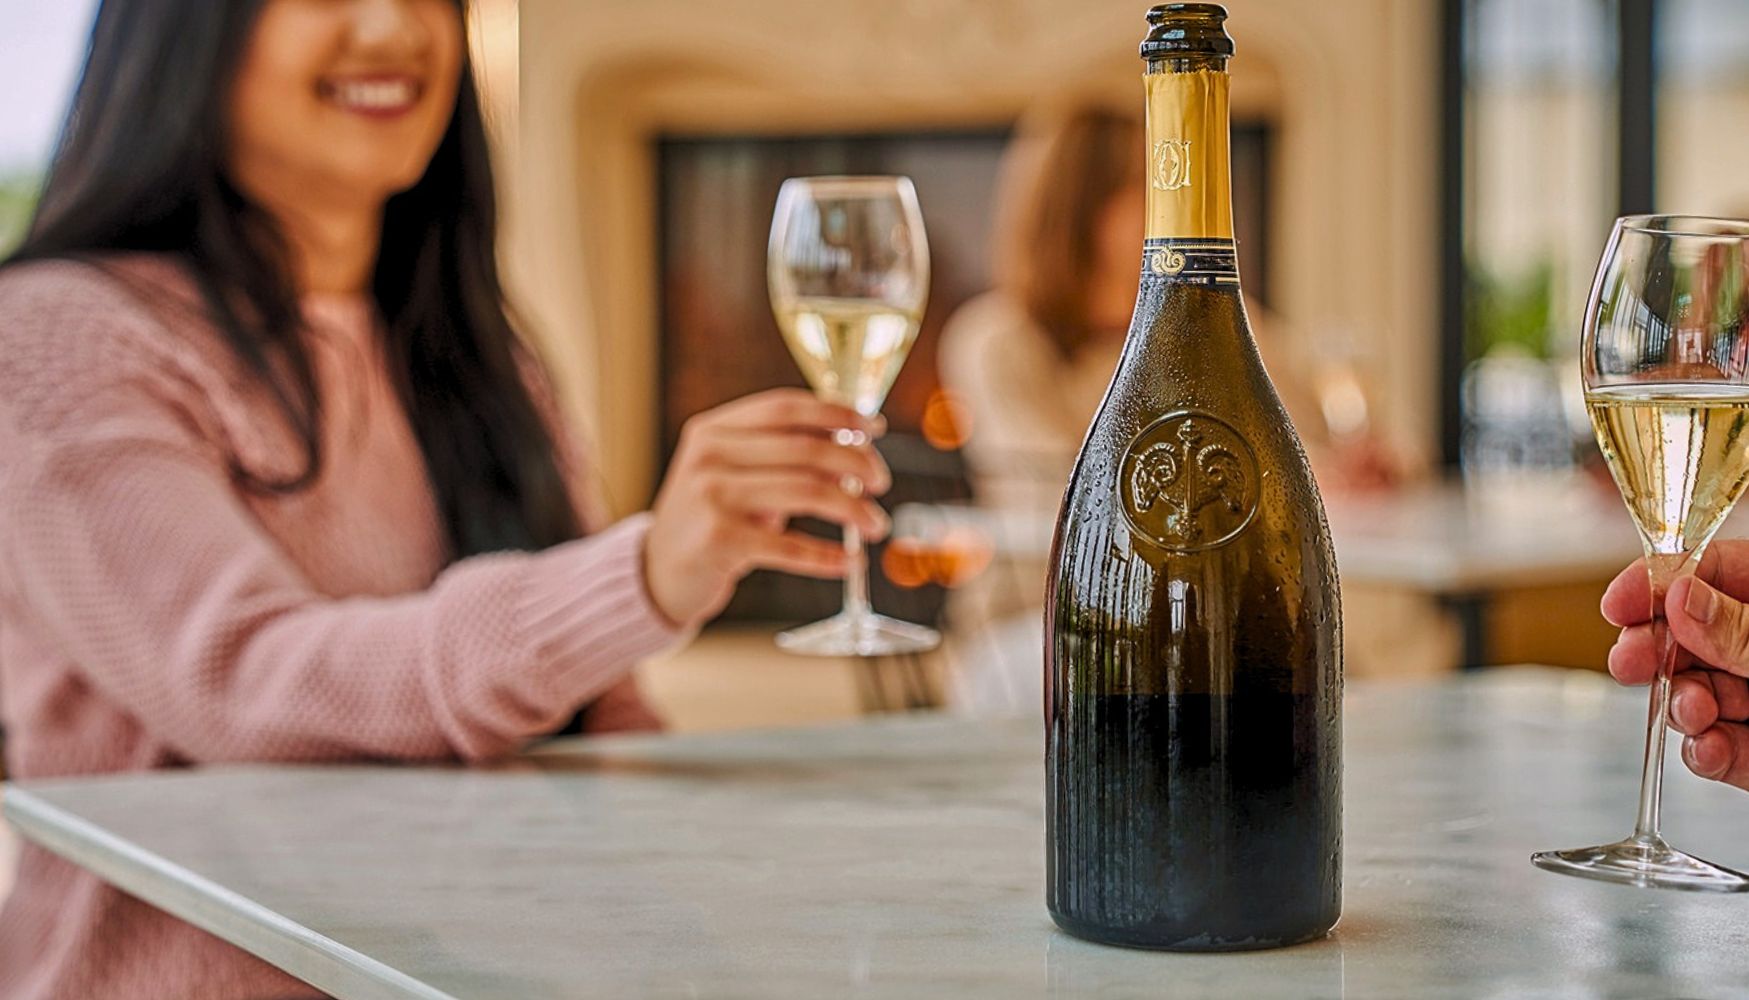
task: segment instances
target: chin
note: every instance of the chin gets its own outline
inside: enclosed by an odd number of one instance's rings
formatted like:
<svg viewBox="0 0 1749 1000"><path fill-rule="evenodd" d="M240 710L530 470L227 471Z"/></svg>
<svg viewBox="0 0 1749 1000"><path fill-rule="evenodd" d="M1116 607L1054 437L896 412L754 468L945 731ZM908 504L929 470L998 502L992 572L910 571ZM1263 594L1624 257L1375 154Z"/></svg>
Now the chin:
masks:
<svg viewBox="0 0 1749 1000"><path fill-rule="evenodd" d="M417 164L394 164L378 163L367 165L353 165L352 169L336 171L334 175L346 191L368 195L380 200L385 200L408 190L418 184L424 176L428 163L422 162Z"/></svg>
<svg viewBox="0 0 1749 1000"><path fill-rule="evenodd" d="M404 193L414 187L423 179L425 172L423 168L416 172L411 172L398 176L386 185L385 196L390 197Z"/></svg>

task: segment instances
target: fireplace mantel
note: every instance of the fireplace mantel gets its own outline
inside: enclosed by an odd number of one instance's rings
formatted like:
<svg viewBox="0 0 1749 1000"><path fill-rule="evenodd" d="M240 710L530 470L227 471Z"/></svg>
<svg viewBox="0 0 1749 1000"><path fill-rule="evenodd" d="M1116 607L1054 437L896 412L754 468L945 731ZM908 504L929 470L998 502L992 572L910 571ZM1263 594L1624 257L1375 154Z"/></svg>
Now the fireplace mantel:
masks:
<svg viewBox="0 0 1749 1000"><path fill-rule="evenodd" d="M1146 4L1127 0L887 0L876 3L770 0L704 5L682 0L521 0L516 10L519 66L506 129L507 245L511 284L552 363L568 411L593 431L610 505L622 512L647 503L657 470L656 365L657 328L653 137L666 132L837 132L955 128L1009 122L1034 101L1072 88L1140 100L1135 52ZM1381 384L1381 421L1406 449L1424 450L1432 435L1435 374L1435 170L1436 4L1409 0L1231 0L1235 113L1277 121L1279 140L1272 194L1272 280L1277 307L1299 335L1341 327L1368 352Z"/></svg>

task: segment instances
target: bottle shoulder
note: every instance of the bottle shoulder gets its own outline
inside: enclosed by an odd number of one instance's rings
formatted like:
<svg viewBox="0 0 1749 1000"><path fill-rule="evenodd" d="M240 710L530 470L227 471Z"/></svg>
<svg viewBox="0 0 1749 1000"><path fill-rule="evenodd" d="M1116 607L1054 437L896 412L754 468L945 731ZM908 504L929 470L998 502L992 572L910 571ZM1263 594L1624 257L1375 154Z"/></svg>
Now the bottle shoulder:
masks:
<svg viewBox="0 0 1749 1000"><path fill-rule="evenodd" d="M1127 358L1088 433L1067 489L1063 517L1110 522L1116 542L1129 543L1122 535L1132 531L1163 554L1187 554L1220 545L1277 547L1305 543L1328 551L1328 529L1322 502L1304 447L1260 363L1224 366L1150 364L1148 358Z"/></svg>
<svg viewBox="0 0 1749 1000"><path fill-rule="evenodd" d="M1225 325L1162 320L1132 333L1112 378L1110 389L1093 423L1093 436L1124 443L1142 433L1148 425L1185 413L1200 414L1231 429L1262 456L1265 452L1290 464L1304 464L1304 450L1296 425L1264 364L1251 333L1241 320Z"/></svg>

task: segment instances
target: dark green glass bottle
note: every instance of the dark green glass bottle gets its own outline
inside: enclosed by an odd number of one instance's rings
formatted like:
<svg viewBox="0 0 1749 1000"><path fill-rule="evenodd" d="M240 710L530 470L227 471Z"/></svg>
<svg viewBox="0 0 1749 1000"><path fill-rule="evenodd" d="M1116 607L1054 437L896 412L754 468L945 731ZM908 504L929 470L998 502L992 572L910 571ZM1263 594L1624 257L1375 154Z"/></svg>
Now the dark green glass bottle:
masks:
<svg viewBox="0 0 1749 1000"><path fill-rule="evenodd" d="M1299 440L1266 374L1248 326L1240 291L1231 218L1226 13L1216 4L1176 3L1151 8L1147 41L1148 220L1137 306L1121 361L1072 474L1058 522L1046 609L1048 906L1060 926L1081 937L1131 946L1192 950L1248 949L1292 944L1326 934L1340 915L1341 635L1338 579L1323 508Z"/></svg>

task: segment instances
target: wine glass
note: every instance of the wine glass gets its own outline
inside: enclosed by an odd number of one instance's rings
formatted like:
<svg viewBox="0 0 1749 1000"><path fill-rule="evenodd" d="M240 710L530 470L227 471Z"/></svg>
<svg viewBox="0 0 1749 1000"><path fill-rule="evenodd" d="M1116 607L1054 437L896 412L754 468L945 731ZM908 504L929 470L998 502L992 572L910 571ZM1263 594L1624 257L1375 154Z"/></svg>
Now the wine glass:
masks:
<svg viewBox="0 0 1749 1000"><path fill-rule="evenodd" d="M1683 216L1633 216L1618 220L1606 246L1589 300L1582 335L1581 364L1586 406L1602 451L1643 539L1652 598L1651 609L1660 644L1660 666L1652 686L1637 819L1632 835L1618 843L1535 854L1532 862L1546 870L1636 886L1734 892L1749 889L1749 877L1670 847L1659 832L1662 773L1671 677L1678 651L1661 612L1671 582L1693 572L1708 543L1749 482L1749 279L1749 222Z"/></svg>
<svg viewBox="0 0 1749 1000"><path fill-rule="evenodd" d="M929 252L913 184L905 177L812 177L788 179L780 189L768 249L768 280L773 309L786 342L805 377L819 396L872 417L879 411L917 335L928 292ZM778 634L777 644L788 651L816 655L883 655L921 652L938 646L941 637L932 629L875 614L869 602L867 560L859 530L846 524L842 535L850 561L842 612L833 617ZM858 435L845 430L838 443L857 444ZM847 479L846 491L860 495L862 483Z"/></svg>

